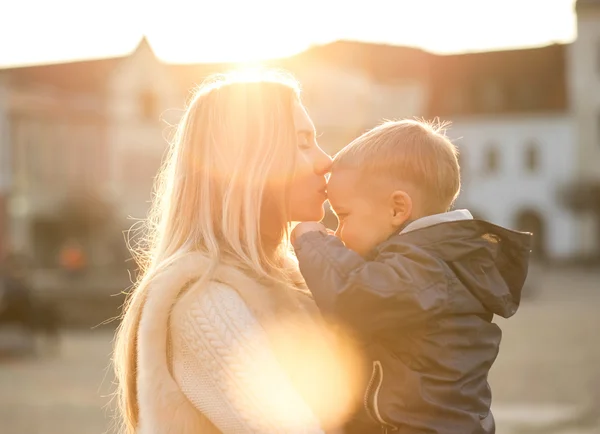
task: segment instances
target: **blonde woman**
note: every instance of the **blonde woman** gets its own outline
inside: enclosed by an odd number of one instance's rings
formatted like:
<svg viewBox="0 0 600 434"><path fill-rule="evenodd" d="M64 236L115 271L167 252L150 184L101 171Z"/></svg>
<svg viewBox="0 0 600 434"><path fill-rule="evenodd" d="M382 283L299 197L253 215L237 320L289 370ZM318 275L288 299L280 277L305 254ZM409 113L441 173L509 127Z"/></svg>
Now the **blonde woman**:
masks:
<svg viewBox="0 0 600 434"><path fill-rule="evenodd" d="M288 229L292 221L321 220L326 193L326 178L332 160L317 145L314 125L300 101L298 87L291 78L270 72L251 79L233 75L214 77L199 88L182 119L157 182L157 189L147 230L149 246L142 276L128 300L115 344L114 359L123 431L128 434L247 433L319 433L338 428L353 408L359 365L350 344L335 340L320 320L294 263L288 257Z"/></svg>

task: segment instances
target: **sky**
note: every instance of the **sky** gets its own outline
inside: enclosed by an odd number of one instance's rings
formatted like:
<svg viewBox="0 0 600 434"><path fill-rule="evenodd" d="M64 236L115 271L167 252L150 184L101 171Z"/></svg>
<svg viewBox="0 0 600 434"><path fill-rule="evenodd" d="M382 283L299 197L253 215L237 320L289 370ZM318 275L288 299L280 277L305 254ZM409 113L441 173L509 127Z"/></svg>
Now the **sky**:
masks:
<svg viewBox="0 0 600 434"><path fill-rule="evenodd" d="M343 39L416 46L440 53L492 50L570 42L576 37L576 19L573 9L574 0L353 0L149 0L0 0L0 67L28 64L57 62L122 55L132 52L145 34L158 58L173 63L236 61L242 62L291 55L312 45Z"/></svg>

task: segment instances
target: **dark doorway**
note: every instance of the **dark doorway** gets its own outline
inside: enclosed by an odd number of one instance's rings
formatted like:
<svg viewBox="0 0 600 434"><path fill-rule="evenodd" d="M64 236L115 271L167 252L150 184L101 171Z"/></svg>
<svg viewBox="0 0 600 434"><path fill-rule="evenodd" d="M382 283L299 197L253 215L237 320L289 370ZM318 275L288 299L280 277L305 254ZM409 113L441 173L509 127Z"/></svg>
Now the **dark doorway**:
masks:
<svg viewBox="0 0 600 434"><path fill-rule="evenodd" d="M516 221L516 228L521 231L530 232L533 234L532 259L545 260L548 256L546 241L546 226L544 221L539 212L534 210L523 210L517 214Z"/></svg>

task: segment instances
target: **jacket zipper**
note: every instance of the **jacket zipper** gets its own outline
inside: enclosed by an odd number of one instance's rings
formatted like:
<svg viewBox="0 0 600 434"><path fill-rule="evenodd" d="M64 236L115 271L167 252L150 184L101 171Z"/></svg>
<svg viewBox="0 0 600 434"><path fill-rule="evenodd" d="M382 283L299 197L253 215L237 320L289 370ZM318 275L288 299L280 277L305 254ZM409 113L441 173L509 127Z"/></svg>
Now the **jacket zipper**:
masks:
<svg viewBox="0 0 600 434"><path fill-rule="evenodd" d="M382 433L384 434L390 431L396 431L397 427L385 421L381 415L378 404L380 391L383 383L383 369L380 361L377 360L373 362L373 368L372 373L364 398L364 405L367 412L374 421L382 426Z"/></svg>

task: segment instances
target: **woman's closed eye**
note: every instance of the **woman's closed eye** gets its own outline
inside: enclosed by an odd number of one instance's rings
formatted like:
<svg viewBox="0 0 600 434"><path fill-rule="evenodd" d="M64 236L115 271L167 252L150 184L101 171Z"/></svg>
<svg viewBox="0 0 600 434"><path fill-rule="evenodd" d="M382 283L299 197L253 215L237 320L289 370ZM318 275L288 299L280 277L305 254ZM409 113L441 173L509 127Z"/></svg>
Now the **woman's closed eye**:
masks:
<svg viewBox="0 0 600 434"><path fill-rule="evenodd" d="M311 133L307 131L308 132L302 132L298 134L298 148L302 150L309 150L313 147L315 142L314 137L314 133Z"/></svg>

